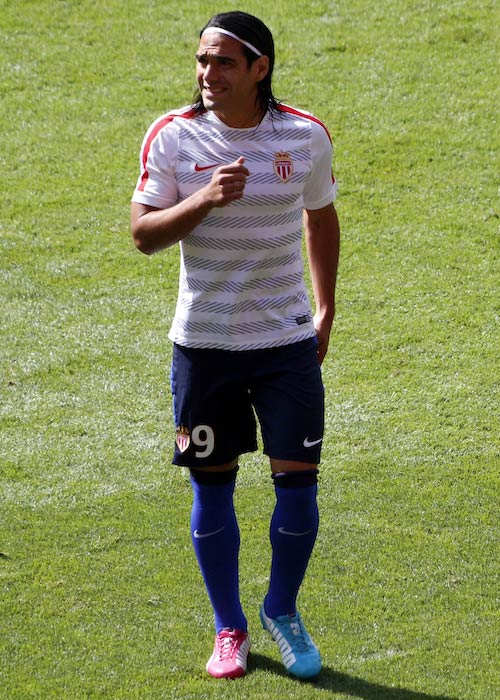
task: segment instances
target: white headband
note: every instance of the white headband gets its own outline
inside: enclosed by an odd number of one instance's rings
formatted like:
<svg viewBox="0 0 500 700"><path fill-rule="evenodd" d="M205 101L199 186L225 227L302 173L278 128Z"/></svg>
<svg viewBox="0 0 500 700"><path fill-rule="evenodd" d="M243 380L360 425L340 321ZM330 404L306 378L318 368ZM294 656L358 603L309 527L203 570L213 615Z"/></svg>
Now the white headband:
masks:
<svg viewBox="0 0 500 700"><path fill-rule="evenodd" d="M210 26L203 31L202 36L209 32L215 32L226 35L236 40L247 47L252 51L258 56L263 56L262 52L250 43L242 39L232 32L222 28L213 26Z"/></svg>

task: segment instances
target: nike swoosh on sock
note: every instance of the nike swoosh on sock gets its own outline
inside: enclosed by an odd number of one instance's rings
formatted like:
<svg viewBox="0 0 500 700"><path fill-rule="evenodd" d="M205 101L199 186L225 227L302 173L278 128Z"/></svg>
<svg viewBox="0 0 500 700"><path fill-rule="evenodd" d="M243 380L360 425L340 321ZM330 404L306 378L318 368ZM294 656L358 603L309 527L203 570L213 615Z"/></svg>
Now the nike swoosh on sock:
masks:
<svg viewBox="0 0 500 700"><path fill-rule="evenodd" d="M293 536L298 537L304 536L313 532L313 528L306 531L302 532L294 532L286 530L284 527L279 527L277 531L281 534Z"/></svg>
<svg viewBox="0 0 500 700"><path fill-rule="evenodd" d="M216 530L211 532L205 533L201 533L197 530L195 529L193 533L193 534L196 539L200 539L210 537L219 533L223 531L224 530L224 526Z"/></svg>

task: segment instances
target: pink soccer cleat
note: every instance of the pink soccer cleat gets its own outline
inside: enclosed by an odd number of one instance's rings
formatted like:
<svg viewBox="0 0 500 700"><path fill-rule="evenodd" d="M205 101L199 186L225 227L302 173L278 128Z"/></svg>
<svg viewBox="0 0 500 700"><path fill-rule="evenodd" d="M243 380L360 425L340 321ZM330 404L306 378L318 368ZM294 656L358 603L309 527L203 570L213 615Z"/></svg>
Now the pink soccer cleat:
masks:
<svg viewBox="0 0 500 700"><path fill-rule="evenodd" d="M247 633L237 629L230 629L224 628L216 635L215 639L214 650L206 665L206 669L209 674L216 678L236 678L245 675L247 668L247 659L250 648L250 639Z"/></svg>

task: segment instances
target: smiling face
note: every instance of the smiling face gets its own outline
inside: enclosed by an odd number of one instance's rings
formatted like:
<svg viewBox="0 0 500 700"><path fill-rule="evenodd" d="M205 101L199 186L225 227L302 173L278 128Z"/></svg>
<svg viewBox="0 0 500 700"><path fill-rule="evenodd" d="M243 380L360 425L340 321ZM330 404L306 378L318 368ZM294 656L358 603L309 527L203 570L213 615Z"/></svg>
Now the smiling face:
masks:
<svg viewBox="0 0 500 700"><path fill-rule="evenodd" d="M238 129L256 125L263 116L257 101L258 84L267 74L269 67L269 60L267 56L258 57L250 65L244 53L242 44L235 39L216 32L208 32L202 36L196 56L197 63L196 76L204 106L207 110L212 111L227 125Z"/></svg>

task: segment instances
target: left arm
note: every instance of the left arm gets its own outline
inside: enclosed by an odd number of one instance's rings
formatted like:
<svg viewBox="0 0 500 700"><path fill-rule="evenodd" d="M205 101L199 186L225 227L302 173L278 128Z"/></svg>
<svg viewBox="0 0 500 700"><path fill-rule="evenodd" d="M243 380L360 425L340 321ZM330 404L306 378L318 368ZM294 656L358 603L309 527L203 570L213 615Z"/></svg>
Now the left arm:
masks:
<svg viewBox="0 0 500 700"><path fill-rule="evenodd" d="M315 303L314 325L316 330L318 342L318 359L321 364L327 352L330 335L335 313L335 291L340 245L340 231L338 218L335 207L331 204L320 209L314 210L304 210L304 228L306 245Z"/></svg>

